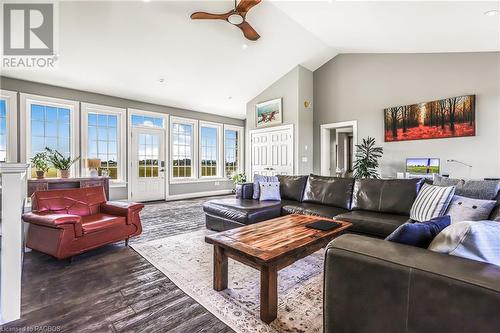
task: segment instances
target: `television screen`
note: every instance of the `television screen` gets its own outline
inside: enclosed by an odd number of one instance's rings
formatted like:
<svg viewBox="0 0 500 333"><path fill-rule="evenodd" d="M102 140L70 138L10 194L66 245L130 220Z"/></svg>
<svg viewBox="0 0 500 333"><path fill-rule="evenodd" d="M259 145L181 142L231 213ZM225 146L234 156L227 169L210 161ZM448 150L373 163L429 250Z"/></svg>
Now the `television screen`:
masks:
<svg viewBox="0 0 500 333"><path fill-rule="evenodd" d="M408 158L406 161L406 172L413 174L439 174L440 170L440 160L437 158Z"/></svg>

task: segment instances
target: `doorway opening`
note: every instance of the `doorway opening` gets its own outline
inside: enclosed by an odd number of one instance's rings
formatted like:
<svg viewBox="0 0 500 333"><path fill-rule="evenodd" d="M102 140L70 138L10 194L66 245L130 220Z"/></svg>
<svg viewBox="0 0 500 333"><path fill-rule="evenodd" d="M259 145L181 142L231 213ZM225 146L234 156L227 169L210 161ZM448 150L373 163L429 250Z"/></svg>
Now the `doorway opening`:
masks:
<svg viewBox="0 0 500 333"><path fill-rule="evenodd" d="M326 124L321 125L321 175L326 176L348 177L352 176L355 150L355 146L357 143L357 121L345 121L347 122L342 122Z"/></svg>

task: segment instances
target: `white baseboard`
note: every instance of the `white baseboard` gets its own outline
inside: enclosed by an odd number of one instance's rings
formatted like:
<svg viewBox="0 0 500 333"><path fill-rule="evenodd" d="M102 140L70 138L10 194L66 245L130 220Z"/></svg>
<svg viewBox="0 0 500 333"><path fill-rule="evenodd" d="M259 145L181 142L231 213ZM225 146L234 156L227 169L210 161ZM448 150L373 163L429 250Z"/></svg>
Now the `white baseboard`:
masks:
<svg viewBox="0 0 500 333"><path fill-rule="evenodd" d="M228 189L226 190L210 191L200 192L196 192L183 194L173 195L169 195L165 200L165 201L169 201L186 199L204 197L222 195L227 194L231 194L232 190Z"/></svg>

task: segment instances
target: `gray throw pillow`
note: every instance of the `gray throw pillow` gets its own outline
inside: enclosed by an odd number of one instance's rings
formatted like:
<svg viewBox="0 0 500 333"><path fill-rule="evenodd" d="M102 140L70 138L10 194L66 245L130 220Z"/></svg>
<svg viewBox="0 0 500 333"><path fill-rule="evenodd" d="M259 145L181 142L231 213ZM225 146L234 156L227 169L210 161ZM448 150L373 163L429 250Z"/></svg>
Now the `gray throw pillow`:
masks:
<svg viewBox="0 0 500 333"><path fill-rule="evenodd" d="M260 196L259 200L262 201L279 201L281 200L280 191L280 183L278 182L262 182L262 181L258 184L260 184Z"/></svg>
<svg viewBox="0 0 500 333"><path fill-rule="evenodd" d="M265 176L256 174L255 176L254 174L253 193L253 199L257 199L256 200L260 198L260 187L259 183L262 182L279 182L278 178L275 176Z"/></svg>
<svg viewBox="0 0 500 333"><path fill-rule="evenodd" d="M486 200L474 199L461 196L455 195L452 200L445 214L451 216L451 223L455 223L465 221L474 221L487 220L496 204L496 201L492 200Z"/></svg>
<svg viewBox="0 0 500 333"><path fill-rule="evenodd" d="M484 262L500 266L500 223L493 221L464 221L452 224L439 233L433 240L428 249L433 251Z"/></svg>
<svg viewBox="0 0 500 333"><path fill-rule="evenodd" d="M497 197L499 189L500 182L495 180L468 180L462 185L457 185L455 194L471 198L487 200L491 200Z"/></svg>
<svg viewBox="0 0 500 333"><path fill-rule="evenodd" d="M455 186L462 185L466 182L464 180L440 176L441 175L435 175L433 181L433 185L440 186Z"/></svg>

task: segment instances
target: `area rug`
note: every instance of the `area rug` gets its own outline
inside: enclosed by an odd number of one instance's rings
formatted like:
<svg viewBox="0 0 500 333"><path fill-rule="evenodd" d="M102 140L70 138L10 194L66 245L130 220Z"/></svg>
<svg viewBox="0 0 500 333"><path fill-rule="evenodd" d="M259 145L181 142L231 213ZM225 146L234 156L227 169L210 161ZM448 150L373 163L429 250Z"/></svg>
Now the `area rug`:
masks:
<svg viewBox="0 0 500 333"><path fill-rule="evenodd" d="M137 244L131 244L132 248L167 276L174 284L237 332L322 332L322 277L324 252L320 251L309 256L280 271L278 275L278 318L269 325L261 321L259 317L259 301L260 273L256 270L233 260L229 259L228 289L221 292L214 291L212 286L213 280L213 271L212 262L213 250L212 246L204 242L204 236L211 232L206 230L197 231Z"/></svg>

